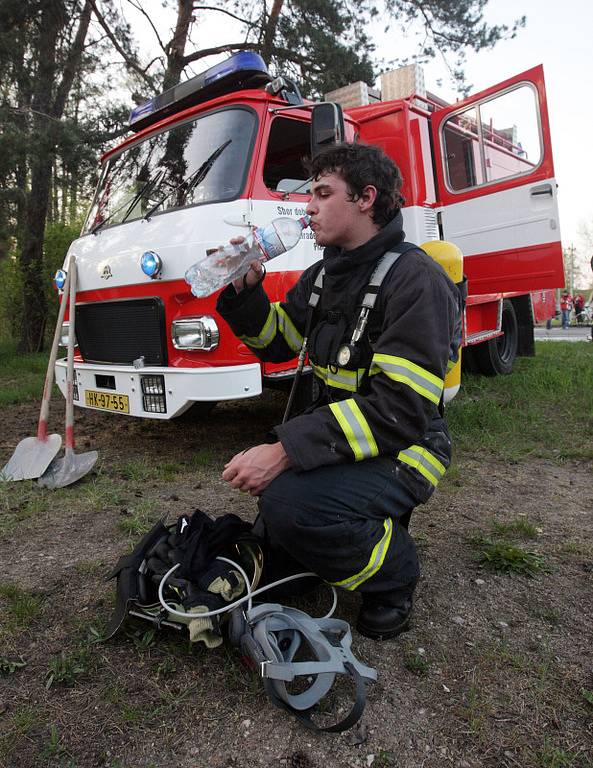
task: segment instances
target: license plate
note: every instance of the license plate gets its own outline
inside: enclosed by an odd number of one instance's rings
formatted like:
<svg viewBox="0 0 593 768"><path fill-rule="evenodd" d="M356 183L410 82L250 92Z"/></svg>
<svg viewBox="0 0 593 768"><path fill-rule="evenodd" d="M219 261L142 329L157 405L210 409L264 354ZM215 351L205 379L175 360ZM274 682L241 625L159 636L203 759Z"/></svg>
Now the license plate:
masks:
<svg viewBox="0 0 593 768"><path fill-rule="evenodd" d="M89 390L85 390L85 406L105 410L114 411L129 414L129 397L126 395Z"/></svg>

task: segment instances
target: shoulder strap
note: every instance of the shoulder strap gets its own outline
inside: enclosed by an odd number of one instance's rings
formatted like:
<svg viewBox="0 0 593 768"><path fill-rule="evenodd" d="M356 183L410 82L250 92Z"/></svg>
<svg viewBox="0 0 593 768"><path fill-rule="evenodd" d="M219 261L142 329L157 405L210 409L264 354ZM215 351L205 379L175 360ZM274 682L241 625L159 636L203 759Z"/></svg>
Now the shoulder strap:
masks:
<svg viewBox="0 0 593 768"><path fill-rule="evenodd" d="M407 242L402 242L382 256L371 276L367 290L363 302L363 306L368 306L371 310L375 303L377 294L384 279L392 267L403 254L410 250L422 250L414 244Z"/></svg>
<svg viewBox="0 0 593 768"><path fill-rule="evenodd" d="M418 249L418 246L408 242L402 242L394 248L383 255L379 260L372 274L363 299L361 308L351 340L351 344L356 344L362 336L365 330L370 312L374 306L382 283L384 279L393 266L403 254L410 250Z"/></svg>
<svg viewBox="0 0 593 768"><path fill-rule="evenodd" d="M303 339L299 353L297 363L297 367L289 395L282 421L282 425L287 421L290 415L296 392L300 379L304 365L307 349L308 340L314 311L318 303L321 296L324 272L324 267L322 262L317 273L308 302Z"/></svg>
<svg viewBox="0 0 593 768"><path fill-rule="evenodd" d="M312 309L308 309L308 315L312 314L312 310L316 308L320 298L322 290L324 273L324 266L322 265L318 272L312 288L312 290L309 298L308 307ZM307 318L310 324L309 317ZM308 336L308 333L304 334Z"/></svg>

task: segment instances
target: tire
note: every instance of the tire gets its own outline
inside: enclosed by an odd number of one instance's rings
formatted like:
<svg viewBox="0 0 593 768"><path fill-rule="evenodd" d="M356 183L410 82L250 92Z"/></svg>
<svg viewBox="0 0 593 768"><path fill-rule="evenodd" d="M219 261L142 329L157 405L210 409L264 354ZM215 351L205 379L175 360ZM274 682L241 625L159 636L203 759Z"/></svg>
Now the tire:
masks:
<svg viewBox="0 0 593 768"><path fill-rule="evenodd" d="M507 375L511 373L517 353L519 340L519 331L517 317L512 302L505 299L503 303L501 329L504 335L472 347L472 361L480 374L489 376L500 375Z"/></svg>
<svg viewBox="0 0 593 768"><path fill-rule="evenodd" d="M477 347L472 345L470 346L463 347L461 356L462 366L462 373L479 374L480 372L476 360L475 351Z"/></svg>

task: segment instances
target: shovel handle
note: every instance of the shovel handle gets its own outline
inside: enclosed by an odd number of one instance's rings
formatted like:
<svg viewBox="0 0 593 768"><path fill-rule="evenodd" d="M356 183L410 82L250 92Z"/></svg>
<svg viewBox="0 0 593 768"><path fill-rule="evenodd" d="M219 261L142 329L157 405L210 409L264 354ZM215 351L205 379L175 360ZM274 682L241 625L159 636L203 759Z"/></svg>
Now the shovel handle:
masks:
<svg viewBox="0 0 593 768"><path fill-rule="evenodd" d="M70 259L69 272L71 275L71 280L69 288L69 304L70 308L67 359L66 396L65 439L65 449L68 454L74 447L74 419L73 396L74 374L74 350L75 328L75 315L77 280L77 269L76 260L73 255Z"/></svg>
<svg viewBox="0 0 593 768"><path fill-rule="evenodd" d="M46 375L39 418L38 427L37 439L44 442L47 438L47 423L49 412L49 402L54 379L55 366L61 329L63 322L68 301L68 292L70 285L71 278L70 269L70 263L73 257L71 255L70 259L58 314Z"/></svg>

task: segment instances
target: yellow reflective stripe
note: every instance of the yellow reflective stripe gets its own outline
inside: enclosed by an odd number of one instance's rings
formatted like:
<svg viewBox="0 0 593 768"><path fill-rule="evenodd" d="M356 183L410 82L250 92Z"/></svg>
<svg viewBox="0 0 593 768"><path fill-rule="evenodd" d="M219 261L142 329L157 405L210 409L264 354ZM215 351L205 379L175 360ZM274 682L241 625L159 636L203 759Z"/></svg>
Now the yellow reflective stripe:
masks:
<svg viewBox="0 0 593 768"><path fill-rule="evenodd" d="M371 374L382 372L392 379L405 384L437 405L440 400L444 384L443 380L420 366L404 358L377 353L372 357Z"/></svg>
<svg viewBox="0 0 593 768"><path fill-rule="evenodd" d="M413 445L408 448L399 452L397 458L401 461L416 469L432 484L436 486L446 471L445 467L435 456L422 446L418 445Z"/></svg>
<svg viewBox="0 0 593 768"><path fill-rule="evenodd" d="M373 576L382 566L390 544L393 528L392 520L388 518L384 522L384 531L383 535L372 551L369 561L362 570L358 573L341 581L332 583L335 586L339 586L348 590L353 590Z"/></svg>
<svg viewBox="0 0 593 768"><path fill-rule="evenodd" d="M278 328L289 347L296 353L300 351L303 340L303 338L296 328L288 315L279 303L274 303L273 306L276 312L277 318Z"/></svg>
<svg viewBox="0 0 593 768"><path fill-rule="evenodd" d="M260 349L265 347L270 344L276 334L276 316L273 305L271 306L266 320L259 334L255 337L239 336L242 341L250 347Z"/></svg>
<svg viewBox="0 0 593 768"><path fill-rule="evenodd" d="M340 368L336 368L335 373L332 369L325 368L312 362L311 363L315 374L327 384L332 387L341 389L352 392L357 392L359 383L365 373L365 369L361 368L356 371Z"/></svg>
<svg viewBox="0 0 593 768"><path fill-rule="evenodd" d="M378 455L379 451L367 421L354 399L350 398L336 403L331 403L329 407L341 427L354 454L355 462Z"/></svg>
<svg viewBox="0 0 593 768"><path fill-rule="evenodd" d="M449 359L447 363L447 372L449 372L454 368L458 361L457 360L453 360Z"/></svg>
<svg viewBox="0 0 593 768"><path fill-rule="evenodd" d="M343 389L347 391L356 392L358 383L358 375L356 371L351 371L346 369L338 368L334 371L330 368L327 372L327 381L328 385L337 388Z"/></svg>

